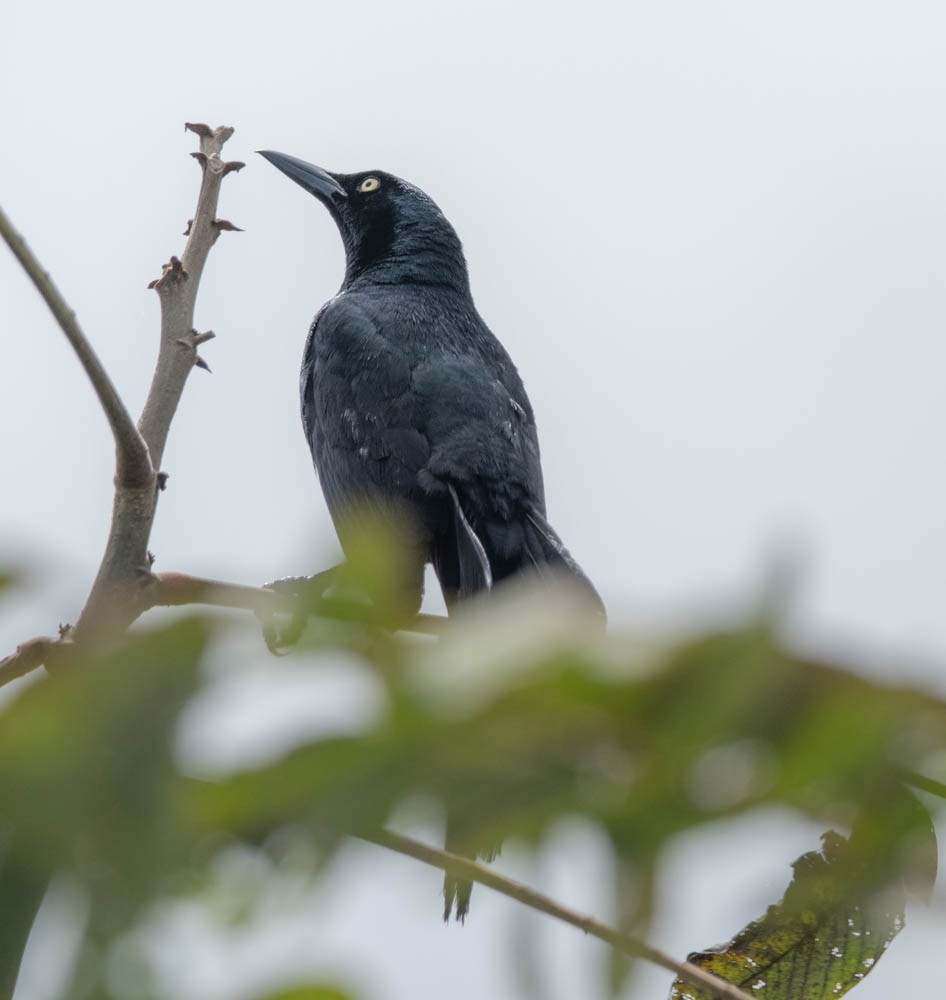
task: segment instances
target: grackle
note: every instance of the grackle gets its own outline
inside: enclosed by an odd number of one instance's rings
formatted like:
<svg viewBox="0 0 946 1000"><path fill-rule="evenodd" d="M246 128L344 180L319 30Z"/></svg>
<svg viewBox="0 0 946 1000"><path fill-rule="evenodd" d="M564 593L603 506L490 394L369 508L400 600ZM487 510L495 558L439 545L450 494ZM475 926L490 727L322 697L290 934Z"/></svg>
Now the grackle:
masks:
<svg viewBox="0 0 946 1000"><path fill-rule="evenodd" d="M412 554L404 580L405 612L415 614L421 605L424 565L432 562L449 609L468 596L484 591L521 572L564 572L574 578L604 619L601 599L547 520L535 418L517 369L474 307L461 240L435 203L418 188L383 171L335 174L284 153L260 151L261 155L326 206L340 231L347 258L342 289L316 314L305 345L300 382L303 425L325 498L344 551L356 523L346 515L365 508L399 526ZM447 877L445 918L454 906L461 920L467 912L471 886Z"/></svg>

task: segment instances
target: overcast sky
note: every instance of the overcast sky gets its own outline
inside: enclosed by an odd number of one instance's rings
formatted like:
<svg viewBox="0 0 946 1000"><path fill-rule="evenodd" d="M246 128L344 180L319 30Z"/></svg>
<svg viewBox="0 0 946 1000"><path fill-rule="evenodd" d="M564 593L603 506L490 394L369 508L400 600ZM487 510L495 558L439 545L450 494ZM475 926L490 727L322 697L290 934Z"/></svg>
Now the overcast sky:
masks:
<svg viewBox="0 0 946 1000"><path fill-rule="evenodd" d="M208 2L42 4L6 0L0 34L0 198L69 300L133 411L143 402L157 340L158 298L145 287L182 243L199 181L185 120L236 126L227 154L249 165L225 183L219 213L247 231L221 237L204 276L196 324L219 335L204 351L214 375L194 372L172 432L164 464L171 477L152 539L158 567L253 583L322 567L337 547L299 425L296 374L309 319L342 279L342 246L325 210L251 151L271 147L343 172L380 167L414 181L436 199L465 241L477 307L516 360L538 415L551 520L602 593L615 622L639 628L717 620L750 607L777 552L793 552L803 570L791 620L799 641L854 653L887 678L905 677L946 692L944 385L943 301L946 288L946 8L930 0L804 0L640 3ZM36 565L35 587L0 619L0 652L75 617L100 557L111 504L112 448L103 416L63 337L11 257L0 255L0 561ZM337 878L352 895L316 897L311 907L324 933L307 963L343 969L344 941L380 929L360 982L370 1000L429 994L448 979L453 999L517 995L500 947L511 909L481 892L464 931L439 927L435 877L361 847L340 860ZM678 862L707 904L669 898L660 941L679 955L733 932L783 889L789 858L816 845L815 830L782 816L680 842ZM316 725L317 708L306 714L306 678L265 661L221 685L206 725L255 746L281 727ZM932 971L941 930L920 915L856 995L863 1000L907 993ZM575 866L597 865L592 835L566 830L543 875L566 894L582 892ZM566 930L544 930L571 977L598 951ZM263 976L279 963L286 934L237 953ZM740 865L761 840L758 867L713 897L715 873Z"/></svg>

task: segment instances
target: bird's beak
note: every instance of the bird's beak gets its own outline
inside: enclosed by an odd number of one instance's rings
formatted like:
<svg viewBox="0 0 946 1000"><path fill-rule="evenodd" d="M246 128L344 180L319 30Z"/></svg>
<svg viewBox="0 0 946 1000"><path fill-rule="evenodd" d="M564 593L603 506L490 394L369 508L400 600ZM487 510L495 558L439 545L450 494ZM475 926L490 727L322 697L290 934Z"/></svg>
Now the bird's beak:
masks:
<svg viewBox="0 0 946 1000"><path fill-rule="evenodd" d="M326 171L301 159L285 154L269 150L256 151L299 185L322 200L327 201L333 198L347 199L347 193L337 180Z"/></svg>

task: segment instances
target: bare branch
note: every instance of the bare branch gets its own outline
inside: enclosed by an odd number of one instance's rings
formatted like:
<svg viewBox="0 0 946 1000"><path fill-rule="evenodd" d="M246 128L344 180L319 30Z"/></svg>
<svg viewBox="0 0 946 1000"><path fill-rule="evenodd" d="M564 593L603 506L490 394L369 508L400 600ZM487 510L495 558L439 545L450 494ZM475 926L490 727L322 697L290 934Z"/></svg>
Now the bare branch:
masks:
<svg viewBox="0 0 946 1000"><path fill-rule="evenodd" d="M224 162L220 155L223 146L233 133L233 128L223 126L213 129L203 123L188 123L185 127L200 137L200 152L193 154L200 162L203 176L196 212L187 229L188 240L181 258L172 257L160 276L151 286L159 293L162 317L159 356L149 394L138 425L150 449L155 468L160 469L171 423L181 397L186 380L197 359L196 351L181 350L180 343L192 339L194 310L201 275L209 253L223 227L217 224L216 213L221 183L231 165ZM197 340L193 342L194 349L201 341Z"/></svg>
<svg viewBox="0 0 946 1000"><path fill-rule="evenodd" d="M155 574L150 584L143 589L139 614L155 606L177 606L197 604L252 611L264 615L295 612L299 608L286 597L274 590L228 583L176 573ZM311 619L316 617L367 624L378 624L370 607L352 602L323 597L315 601L307 601L305 611ZM441 634L447 619L436 615L418 614L399 630L405 632L429 635Z"/></svg>
<svg viewBox="0 0 946 1000"><path fill-rule="evenodd" d="M96 393L108 420L116 445L117 478L120 484L131 487L145 485L153 472L147 446L90 343L78 324L74 311L69 307L52 280L4 212L0 208L0 233L32 281L56 319L75 351Z"/></svg>
<svg viewBox="0 0 946 1000"><path fill-rule="evenodd" d="M303 598L287 595L276 590L232 584L174 573L155 575L141 593L138 614L152 607L200 604L252 611L264 624L264 636L267 628L279 614L288 616L296 625L290 645L294 644L307 619L324 619L345 623L373 626L383 629L391 629L393 623L385 616L379 616L370 604L309 593ZM441 634L447 622L445 617L427 614L417 614L408 621L395 625L397 631L434 636Z"/></svg>
<svg viewBox="0 0 946 1000"><path fill-rule="evenodd" d="M577 913L522 884L507 878L484 866L457 855L431 847L389 830L382 830L372 834L359 834L359 838L420 861L457 877L473 881L493 889L533 909L565 922L629 955L647 960L670 971L683 980L724 1000L750 1000L750 996L738 988L686 961L681 962L641 940L613 928L589 916Z"/></svg>
<svg viewBox="0 0 946 1000"><path fill-rule="evenodd" d="M193 314L200 278L210 250L221 230L215 223L221 180L228 170L218 154L234 129L190 124L185 127L199 136L201 149L197 156L201 164L203 176L196 211L182 257L172 256L152 285L160 297L162 319L158 358L149 394L137 427L150 455L150 475L146 482L134 486L117 482L108 542L96 579L76 626L76 638L84 638L90 633L124 628L138 617L142 579L151 576L147 548L156 508L157 494L167 478L160 470L169 429L189 374L195 366L210 369L197 352L198 345L207 341L213 334L198 334L193 327Z"/></svg>
<svg viewBox="0 0 946 1000"><path fill-rule="evenodd" d="M26 641L17 646L15 651L0 660L0 687L27 674L45 664L54 648L64 642L59 637L41 636Z"/></svg>
<svg viewBox="0 0 946 1000"><path fill-rule="evenodd" d="M276 591L176 573L151 574L148 566L142 566L135 582L133 608L130 614L131 622L153 607L175 607L198 605L249 611L265 617L280 613L293 614L300 610L291 600ZM0 687L44 665L61 649L72 644L72 631L67 638L38 637L20 644L13 653L0 660ZM306 607L307 616L364 624L374 624L370 607L324 597L313 607ZM436 615L420 614L400 629L404 632L427 635L441 634L447 619Z"/></svg>
<svg viewBox="0 0 946 1000"><path fill-rule="evenodd" d="M146 605L142 610L152 607L162 606L166 607L199 604L227 608L247 610L267 614L286 609L286 601L273 590L223 582L176 573L156 574L142 593L142 603Z"/></svg>

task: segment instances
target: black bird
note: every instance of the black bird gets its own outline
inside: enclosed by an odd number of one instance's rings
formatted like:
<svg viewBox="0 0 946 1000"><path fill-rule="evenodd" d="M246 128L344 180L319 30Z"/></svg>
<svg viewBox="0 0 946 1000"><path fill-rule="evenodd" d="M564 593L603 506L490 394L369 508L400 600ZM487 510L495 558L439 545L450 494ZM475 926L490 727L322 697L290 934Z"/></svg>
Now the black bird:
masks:
<svg viewBox="0 0 946 1000"><path fill-rule="evenodd" d="M532 408L514 364L474 307L461 240L432 199L415 186L380 170L351 174L331 173L287 154L260 150L263 156L327 207L340 232L346 253L346 271L340 292L320 309L311 326L303 357L300 387L304 428L326 500L344 551L353 529L346 514L366 507L406 528L413 557L404 582L406 611L415 614L422 600L424 565L432 562L449 608L523 571L563 571L575 578L604 618L600 597L547 521L538 440ZM471 886L446 880L446 917L455 901L459 918L466 914Z"/></svg>

